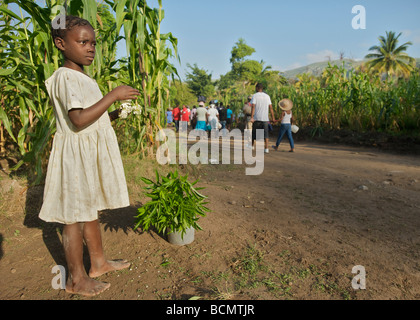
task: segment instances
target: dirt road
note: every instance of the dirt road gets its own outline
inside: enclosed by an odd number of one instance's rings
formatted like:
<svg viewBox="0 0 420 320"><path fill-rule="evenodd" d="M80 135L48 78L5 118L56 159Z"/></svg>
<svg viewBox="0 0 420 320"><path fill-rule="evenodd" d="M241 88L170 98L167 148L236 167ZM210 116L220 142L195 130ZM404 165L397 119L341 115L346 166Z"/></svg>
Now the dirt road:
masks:
<svg viewBox="0 0 420 320"><path fill-rule="evenodd" d="M188 299L194 296L209 299L420 299L420 161L418 156L398 155L380 152L373 149L299 142L294 153L289 153L287 144L265 156L263 174L256 176L246 176L243 165L208 165L184 169L199 177L204 194L209 196L211 213L199 223L205 229L196 233L194 243L184 247L171 246L164 238L153 232L133 231L133 217L142 201L138 175L132 158L125 160L132 207L102 213L100 219L103 229L104 247L111 259L125 258L132 262L130 269L102 276L101 280L111 282L111 288L95 299ZM42 186L26 189L24 181L11 179L1 173L0 210L0 299L88 299L53 289L51 282L54 276L51 271L55 265L65 265L61 244L60 225L47 225L38 220L37 213L42 202ZM366 289L357 290L352 287L352 279L361 273L351 273L354 266L362 266L366 273Z"/></svg>

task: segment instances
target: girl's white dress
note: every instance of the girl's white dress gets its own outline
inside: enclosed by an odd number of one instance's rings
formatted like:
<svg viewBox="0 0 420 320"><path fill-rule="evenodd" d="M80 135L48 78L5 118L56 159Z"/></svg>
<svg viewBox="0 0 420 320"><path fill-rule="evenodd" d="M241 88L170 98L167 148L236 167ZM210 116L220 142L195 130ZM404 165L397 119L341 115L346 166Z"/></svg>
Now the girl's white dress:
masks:
<svg viewBox="0 0 420 320"><path fill-rule="evenodd" d="M39 216L43 221L70 224L78 222L88 222L98 219L98 211L108 209L115 209L129 206L129 200L126 181L119 148L116 136L107 112L91 125L79 131L73 125L68 116L68 111L75 108L88 108L104 98L95 80L81 72L63 67L57 70L45 83L54 108L57 130L54 137L52 149L49 160L44 192L44 200Z"/></svg>

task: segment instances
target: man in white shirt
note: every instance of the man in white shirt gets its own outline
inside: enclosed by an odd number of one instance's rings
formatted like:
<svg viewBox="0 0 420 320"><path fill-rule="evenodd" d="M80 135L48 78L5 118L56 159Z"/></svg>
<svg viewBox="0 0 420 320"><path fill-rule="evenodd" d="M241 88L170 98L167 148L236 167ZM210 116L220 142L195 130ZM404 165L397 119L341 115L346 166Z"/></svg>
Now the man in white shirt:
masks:
<svg viewBox="0 0 420 320"><path fill-rule="evenodd" d="M195 129L197 130L201 130L206 131L207 127L207 117L208 119L207 111L204 105L204 102L200 102L195 115L196 120L196 124Z"/></svg>
<svg viewBox="0 0 420 320"><path fill-rule="evenodd" d="M269 116L270 111L273 122L276 122L274 115L271 99L269 95L263 92L263 85L259 83L256 86L256 94L254 94L250 103L252 108L251 115L251 122L253 123L252 132L252 140L253 146L255 145L256 135L256 130L260 129L264 129L264 142L265 148L264 152L269 154L268 145L269 136L268 138L269 130L268 131Z"/></svg>

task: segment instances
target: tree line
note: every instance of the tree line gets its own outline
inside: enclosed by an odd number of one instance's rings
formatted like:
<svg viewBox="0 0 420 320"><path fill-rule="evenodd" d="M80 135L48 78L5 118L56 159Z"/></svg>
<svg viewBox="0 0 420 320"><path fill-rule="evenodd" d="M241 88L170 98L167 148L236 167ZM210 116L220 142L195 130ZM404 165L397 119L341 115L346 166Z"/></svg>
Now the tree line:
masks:
<svg viewBox="0 0 420 320"><path fill-rule="evenodd" d="M369 52L364 58L368 60L352 70L345 67L343 53L340 59L344 63L336 65L330 64L318 77L306 72L293 79L286 79L282 73L274 70L264 62L250 59L255 49L247 45L244 39L239 39L232 48L230 61L231 70L214 82L210 73L196 65L187 65L189 69L185 82L176 82L171 84L172 103L195 105L195 96L202 95L219 100L239 114L249 95L254 93L256 83L263 83L266 91L272 98L274 110L278 113L277 103L284 98L292 98L296 107L294 113L301 125L313 127L314 134L320 134L323 130L346 128L359 131L373 130L397 133L417 133L420 126L420 84L419 69L416 65L416 60L408 55L406 51L412 43L399 44L400 34L391 31L378 38L380 44L370 47Z"/></svg>

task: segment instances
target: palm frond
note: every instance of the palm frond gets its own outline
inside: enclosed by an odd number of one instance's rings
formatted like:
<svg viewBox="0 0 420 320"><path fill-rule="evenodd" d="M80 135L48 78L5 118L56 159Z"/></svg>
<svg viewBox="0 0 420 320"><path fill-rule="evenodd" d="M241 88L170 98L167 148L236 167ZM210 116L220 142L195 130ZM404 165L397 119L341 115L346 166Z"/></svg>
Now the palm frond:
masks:
<svg viewBox="0 0 420 320"><path fill-rule="evenodd" d="M369 51L374 51L365 56L366 59L373 59L367 63L368 67L379 72L383 72L389 75L401 75L408 76L415 65L415 59L411 57L405 52L412 43L408 42L398 46L398 40L402 33L400 33L396 36L395 32L389 31L391 32L386 32L386 36L381 36L378 38L380 45L375 45L369 48Z"/></svg>

